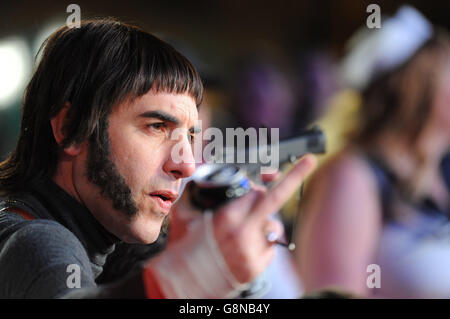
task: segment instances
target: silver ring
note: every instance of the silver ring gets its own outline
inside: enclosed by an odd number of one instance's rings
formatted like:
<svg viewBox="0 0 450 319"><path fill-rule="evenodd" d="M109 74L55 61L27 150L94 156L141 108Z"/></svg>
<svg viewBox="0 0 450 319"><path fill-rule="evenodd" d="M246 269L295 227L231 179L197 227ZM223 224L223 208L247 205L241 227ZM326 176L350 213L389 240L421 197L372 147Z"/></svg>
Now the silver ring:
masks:
<svg viewBox="0 0 450 319"><path fill-rule="evenodd" d="M278 235L274 232L270 232L266 234L266 240L271 243L277 242L279 238Z"/></svg>
<svg viewBox="0 0 450 319"><path fill-rule="evenodd" d="M286 243L279 240L280 239L278 235L274 232L270 232L266 234L266 239L269 243L273 244L277 244L287 248L290 252L291 251L295 250L295 244L291 242L292 243Z"/></svg>

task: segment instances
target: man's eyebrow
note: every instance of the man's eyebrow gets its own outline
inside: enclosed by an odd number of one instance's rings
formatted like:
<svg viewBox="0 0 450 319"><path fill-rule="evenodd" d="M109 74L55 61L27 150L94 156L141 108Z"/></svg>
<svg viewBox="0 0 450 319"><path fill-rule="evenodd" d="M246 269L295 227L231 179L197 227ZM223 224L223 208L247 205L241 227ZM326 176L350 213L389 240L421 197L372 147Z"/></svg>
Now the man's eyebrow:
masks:
<svg viewBox="0 0 450 319"><path fill-rule="evenodd" d="M140 117L149 118L156 118L165 121L169 122L177 126L180 124L180 121L174 116L168 113L161 111L149 111L142 113L138 116Z"/></svg>
<svg viewBox="0 0 450 319"><path fill-rule="evenodd" d="M139 117L150 118L156 118L165 121L169 122L177 126L180 124L180 121L174 116L170 114L163 111L148 111L143 113L142 112L139 116ZM196 134L201 132L201 128L197 126L193 126L189 129L190 133Z"/></svg>

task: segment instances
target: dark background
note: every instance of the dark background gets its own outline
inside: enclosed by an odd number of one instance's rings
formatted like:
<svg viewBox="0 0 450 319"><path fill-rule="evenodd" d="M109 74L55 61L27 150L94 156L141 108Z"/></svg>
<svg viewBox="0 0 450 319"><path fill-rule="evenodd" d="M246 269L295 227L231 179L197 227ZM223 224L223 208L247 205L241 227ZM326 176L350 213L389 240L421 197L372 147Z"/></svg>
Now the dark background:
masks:
<svg viewBox="0 0 450 319"><path fill-rule="evenodd" d="M276 1L254 0L241 1L235 0L162 1L108 1L104 0L90 1L60 1L42 0L38 1L4 1L0 5L0 37L16 33L34 32L55 16L67 16L66 7L71 3L77 3L81 8L82 17L113 16L128 22L135 23L150 31L158 31L182 38L200 49L225 49L222 54L234 54L252 45L262 42L270 43L285 49L291 49L318 44L322 44L339 53L345 41L357 27L365 23L367 16L366 9L369 4L376 3L381 7L382 14L391 14L402 4L407 3L413 5L436 24L449 27L450 1L417 0L413 1L373 1L337 0L282 0Z"/></svg>
<svg viewBox="0 0 450 319"><path fill-rule="evenodd" d="M188 56L199 70L208 88L218 88L222 93L221 97L210 94L210 102L226 109L232 102L223 100L230 97L229 91L226 90L235 79L235 71L240 65L237 60L252 60L253 56L260 58L265 56L280 68L281 72L291 77L299 68L298 60L306 53L318 50L326 55L329 60L334 62L343 56L346 41L360 27L364 25L369 14L365 11L370 2L380 5L382 15L392 15L401 4L408 3L417 8L434 24L449 28L450 1L400 1L306 0L301 1L287 0L270 1L256 0L242 1L230 0L168 1L80 1L74 2L81 7L81 19L112 16L124 21L136 24L164 39ZM53 21L63 25L69 15L65 10L72 1L60 1L42 0L38 2L28 1L4 1L0 3L0 40L13 36L19 36L26 39L30 47L31 57L35 54L36 38L41 31ZM0 112L0 157L5 156L14 146L19 127L20 95L16 101ZM302 79L294 76L290 82L295 90L305 85ZM314 117L303 113L299 117L305 120L302 127Z"/></svg>

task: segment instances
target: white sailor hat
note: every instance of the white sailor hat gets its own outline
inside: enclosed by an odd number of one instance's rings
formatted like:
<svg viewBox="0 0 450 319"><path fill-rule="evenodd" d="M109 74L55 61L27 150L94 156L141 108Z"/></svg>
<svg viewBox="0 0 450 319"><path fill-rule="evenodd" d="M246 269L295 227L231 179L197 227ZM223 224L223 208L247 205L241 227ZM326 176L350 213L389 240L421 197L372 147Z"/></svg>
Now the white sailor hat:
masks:
<svg viewBox="0 0 450 319"><path fill-rule="evenodd" d="M344 58L341 64L341 75L345 85L357 89L364 89L375 78L399 66L407 61L433 34L433 28L430 22L418 11L410 6L402 6L393 17L384 20L379 28L370 29L366 27L361 28L349 41L349 52Z"/></svg>

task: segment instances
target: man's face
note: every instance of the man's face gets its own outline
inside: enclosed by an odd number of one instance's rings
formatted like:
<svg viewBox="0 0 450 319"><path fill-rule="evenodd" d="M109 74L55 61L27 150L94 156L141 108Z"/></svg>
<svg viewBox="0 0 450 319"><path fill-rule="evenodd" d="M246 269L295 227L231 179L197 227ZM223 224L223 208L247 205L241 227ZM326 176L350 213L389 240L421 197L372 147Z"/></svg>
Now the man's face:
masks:
<svg viewBox="0 0 450 319"><path fill-rule="evenodd" d="M193 174L195 167L190 138L194 133L198 118L197 108L194 99L186 94L155 93L151 91L136 100L123 103L115 107L109 117L107 133L109 137L109 143L105 135L102 145L96 145L91 142L75 170L79 172L84 170L75 181L80 198L101 224L112 233L126 242L150 243L157 239L162 225L179 193L182 179ZM183 143L183 151L187 152L184 163L171 158L172 148ZM176 134L176 139L171 133L176 129L184 135Z"/></svg>

